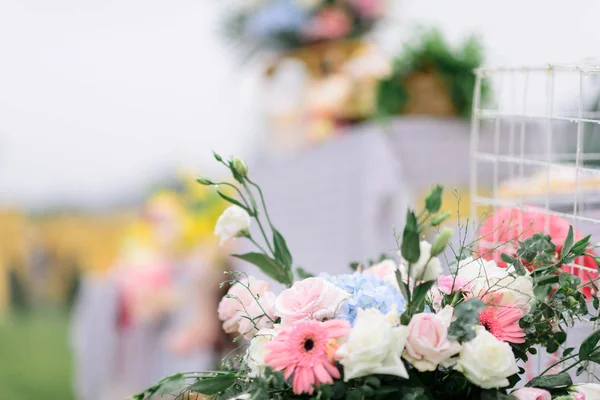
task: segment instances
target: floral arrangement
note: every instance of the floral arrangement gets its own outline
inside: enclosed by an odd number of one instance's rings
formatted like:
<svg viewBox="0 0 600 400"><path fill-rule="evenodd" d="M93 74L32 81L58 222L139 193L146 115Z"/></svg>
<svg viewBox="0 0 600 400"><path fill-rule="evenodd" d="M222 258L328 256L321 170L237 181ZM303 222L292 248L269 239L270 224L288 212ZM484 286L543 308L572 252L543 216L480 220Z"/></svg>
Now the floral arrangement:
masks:
<svg viewBox="0 0 600 400"><path fill-rule="evenodd" d="M286 50L321 42L359 37L371 29L384 12L384 0L256 0L243 2L228 16L225 28L225 33L234 40L248 43L253 50L263 48L281 50Z"/></svg>
<svg viewBox="0 0 600 400"><path fill-rule="evenodd" d="M208 251L214 241L212 229L224 207L217 194L197 184L184 174L180 180L178 190L162 190L155 193L146 201L141 217L132 223L125 231L119 256L113 263L111 271L119 290L120 302L119 323L122 328L136 324L159 320L181 304L182 290L173 277L178 264L186 265L191 264L196 268L201 268L206 264L215 264L217 254L213 251ZM200 246L204 246L201 253L209 255L210 260L196 260L186 261L194 256Z"/></svg>
<svg viewBox="0 0 600 400"><path fill-rule="evenodd" d="M459 49L453 50L439 30L432 29L420 32L411 42L407 43L400 56L394 61L393 72L390 76L380 81L378 95L378 114L384 117L400 114L443 115L441 116L458 115L468 118L471 114L475 79L472 71L484 62L484 50L478 37L469 37ZM489 92L488 83L484 81L482 85L482 101L486 101Z"/></svg>
<svg viewBox="0 0 600 400"><path fill-rule="evenodd" d="M489 258L492 248L480 247L479 241L456 248L449 245L453 230L440 226L451 214L441 209L442 187L436 186L428 193L422 210L408 210L404 229L397 236L400 263L385 257L371 264L352 264L352 273L333 276L324 273L314 276L300 268L293 269L293 258L284 238L271 222L260 186L250 179L247 165L240 159L225 160L216 153L215 158L231 172L238 185L198 178L202 185L233 188L238 196L221 196L231 204L219 218L215 230L222 242L235 238L247 239L256 246L257 251L233 256L253 264L274 280L288 286L280 294L272 293L269 283L240 273L229 273L229 291L217 307L224 331L235 335L241 351L224 358L221 370L178 374L167 377L145 391L134 396L136 400L172 393L177 398L194 393L217 399L442 399L596 400L600 398L600 385L594 383L574 384L569 371L580 375L600 361L600 329L593 332L576 348L566 346L568 329L576 321L592 321L600 306L595 278L584 282L565 268L581 257L588 257L590 235L577 240L570 226L559 250L549 235L538 233L519 239L515 251L500 254L501 264ZM532 379L523 380L525 370L519 366L543 348L547 353L560 353L558 360ZM445 276L440 257L448 246L454 255L450 265L451 274ZM438 232L431 244L421 238L430 230Z"/></svg>

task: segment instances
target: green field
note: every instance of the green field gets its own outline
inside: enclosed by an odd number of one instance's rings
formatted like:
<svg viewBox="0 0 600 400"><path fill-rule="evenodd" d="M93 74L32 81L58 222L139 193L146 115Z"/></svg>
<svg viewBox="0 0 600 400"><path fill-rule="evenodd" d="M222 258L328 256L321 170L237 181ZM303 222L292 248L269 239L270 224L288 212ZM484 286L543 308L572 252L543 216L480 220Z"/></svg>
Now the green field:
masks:
<svg viewBox="0 0 600 400"><path fill-rule="evenodd" d="M36 400L40 399L49 400L70 400L74 398L72 392L72 383L71 356L68 344L68 316L64 313L48 312L38 313L10 317L0 321L0 400Z"/></svg>

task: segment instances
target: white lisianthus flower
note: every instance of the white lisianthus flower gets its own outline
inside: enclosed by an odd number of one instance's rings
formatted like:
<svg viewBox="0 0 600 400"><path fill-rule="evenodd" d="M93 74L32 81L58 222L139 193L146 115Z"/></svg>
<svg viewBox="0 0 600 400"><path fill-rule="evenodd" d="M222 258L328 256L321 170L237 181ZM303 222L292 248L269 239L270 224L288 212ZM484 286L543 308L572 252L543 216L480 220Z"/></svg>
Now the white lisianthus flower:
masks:
<svg viewBox="0 0 600 400"><path fill-rule="evenodd" d="M579 393L583 394L585 399L600 399L600 384L590 383L582 384L571 387L570 392L575 393Z"/></svg>
<svg viewBox="0 0 600 400"><path fill-rule="evenodd" d="M273 340L277 334L277 331L273 329L268 329L264 328L257 332L250 342L248 349L245 356L245 360L250 370L248 377L263 377L266 366L264 358L269 351L265 345Z"/></svg>
<svg viewBox="0 0 600 400"><path fill-rule="evenodd" d="M518 368L516 362L515 357L509 344L499 340L489 332L482 327L477 327L477 336L469 342L463 344L463 348L461 352L455 369L463 373L468 380L480 387L486 389L505 387L509 385L508 377L518 372Z"/></svg>
<svg viewBox="0 0 600 400"><path fill-rule="evenodd" d="M456 276L472 283L471 292L476 296L483 294L502 294L502 299L498 304L516 306L525 314L529 312L530 308L530 303L534 297L533 288L533 281L531 277L528 273L522 276L518 275L513 267L503 268L498 267L495 261L487 261L481 258L475 259L469 258L460 262L457 267Z"/></svg>
<svg viewBox="0 0 600 400"><path fill-rule="evenodd" d="M438 257L431 257L431 249L432 245L426 241L420 241L420 257L418 261L412 264L410 272L411 278L420 281L432 281L437 279L443 272L443 268ZM408 275L408 262L402 258L402 264L399 266L404 280Z"/></svg>
<svg viewBox="0 0 600 400"><path fill-rule="evenodd" d="M250 215L242 208L236 205L232 205L225 210L219 218L215 227L215 235L221 237L220 244L222 245L228 240L241 234L248 231L250 227L251 221Z"/></svg>
<svg viewBox="0 0 600 400"><path fill-rule="evenodd" d="M407 372L401 359L409 329L405 326L395 326L390 322L398 319L382 314L379 310L371 308L367 310L359 309L355 322L347 341L339 348L337 355L341 358L340 362L344 368L344 380L348 381L355 378L376 374L394 375L399 377L408 378Z"/></svg>

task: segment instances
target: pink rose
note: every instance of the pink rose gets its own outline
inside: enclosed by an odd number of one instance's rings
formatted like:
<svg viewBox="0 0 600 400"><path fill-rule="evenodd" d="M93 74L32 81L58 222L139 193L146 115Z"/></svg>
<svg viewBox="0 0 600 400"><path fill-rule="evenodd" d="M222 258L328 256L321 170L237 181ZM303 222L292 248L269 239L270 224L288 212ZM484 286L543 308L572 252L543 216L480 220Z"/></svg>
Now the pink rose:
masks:
<svg viewBox="0 0 600 400"><path fill-rule="evenodd" d="M223 321L223 328L226 333L231 333L238 332L247 337L251 337L252 330L248 331L249 327L247 323L252 324L246 317L254 318L260 316L264 312L256 313L256 308L260 309L255 297L258 297L260 303L271 318L273 317L273 305L274 295L269 291L270 287L269 283L251 276L248 278L236 283L228 290L227 294L220 302L218 308L218 315L220 320ZM261 318L254 322L259 322L260 327L272 327L271 321L267 318Z"/></svg>
<svg viewBox="0 0 600 400"><path fill-rule="evenodd" d="M448 275L438 277L438 290L445 294L450 294L456 291L468 291L471 289L472 283L468 281L463 277Z"/></svg>
<svg viewBox="0 0 600 400"><path fill-rule="evenodd" d="M239 322L238 332L243 335L245 339L249 340L253 338L256 333L261 329L266 328L268 329L273 328L275 319L274 308L276 297L273 292L267 291L258 300L250 302L242 312L242 316L243 316Z"/></svg>
<svg viewBox="0 0 600 400"><path fill-rule="evenodd" d="M586 395L583 393L573 393L572 396L574 400L586 400Z"/></svg>
<svg viewBox="0 0 600 400"><path fill-rule="evenodd" d="M447 336L447 329L451 321L453 309L450 307L445 307L439 314L427 313L422 313L413 316L408 326L409 332L404 354L404 358L412 364L418 371L434 371L440 364L449 365L449 359L460 352L461 348L460 344L450 341Z"/></svg>
<svg viewBox="0 0 600 400"><path fill-rule="evenodd" d="M547 391L542 389L525 387L518 390L510 394L515 397L519 400L551 400L552 398L551 394Z"/></svg>
<svg viewBox="0 0 600 400"><path fill-rule="evenodd" d="M290 288L283 291L277 298L275 304L275 315L281 317L281 324L287 324L306 319L312 319L321 320L335 317L341 305L350 295L348 293L323 279L319 278L307 278L307 279L297 282Z"/></svg>
<svg viewBox="0 0 600 400"><path fill-rule="evenodd" d="M397 264L392 260L388 259L374 265L367 269L363 271L363 274L372 275L383 281L387 282L391 284L395 287L398 287L398 283L396 277L395 272L397 269Z"/></svg>

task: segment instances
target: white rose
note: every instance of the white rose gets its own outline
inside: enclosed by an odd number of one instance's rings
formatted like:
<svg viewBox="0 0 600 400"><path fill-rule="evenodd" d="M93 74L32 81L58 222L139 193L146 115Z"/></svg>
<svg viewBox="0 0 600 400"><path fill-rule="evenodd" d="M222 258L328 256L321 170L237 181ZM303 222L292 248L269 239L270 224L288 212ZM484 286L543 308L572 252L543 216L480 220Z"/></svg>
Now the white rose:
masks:
<svg viewBox="0 0 600 400"><path fill-rule="evenodd" d="M248 213L242 208L233 204L225 210L219 218L215 227L215 235L221 237L220 243L221 245L228 240L240 234L241 232L249 230L251 219Z"/></svg>
<svg viewBox="0 0 600 400"><path fill-rule="evenodd" d="M420 257L416 263L412 264L410 274L412 278L421 281L432 281L437 279L443 272L443 268L438 257L431 257L431 249L432 245L426 241L420 241ZM405 280L408 275L407 261L403 259L400 268L403 278Z"/></svg>
<svg viewBox="0 0 600 400"><path fill-rule="evenodd" d="M528 274L521 276L517 275L514 267L504 268L499 268L494 260L488 261L481 258L475 259L469 258L459 262L456 274L457 276L467 281L472 283L471 292L476 296L495 293L502 294L502 300L497 304L502 305L515 305L522 310L524 314L528 313L530 309L530 303L534 296L533 289L533 282L531 276Z"/></svg>
<svg viewBox="0 0 600 400"><path fill-rule="evenodd" d="M248 376L251 377L258 377L263 376L266 366L264 358L269 351L265 345L273 340L278 333L273 329L262 329L257 332L250 342L245 358L247 364L250 369Z"/></svg>
<svg viewBox="0 0 600 400"><path fill-rule="evenodd" d="M463 373L467 379L476 385L485 389L505 387L509 385L508 377L513 375L518 372L516 361L510 345L497 339L483 327L477 327L477 336L469 342L463 344L463 348L459 356L459 359L455 369Z"/></svg>
<svg viewBox="0 0 600 400"><path fill-rule="evenodd" d="M571 390L572 392L579 393L585 395L585 399L589 399L591 400L596 399L600 399L600 384L590 383L572 386Z"/></svg>
<svg viewBox="0 0 600 400"><path fill-rule="evenodd" d="M355 323L348 337L348 341L339 348L337 355L341 358L340 362L344 368L344 380L347 381L351 379L374 374L392 375L407 378L408 374L401 359L409 329L405 326L394 327L390 322L398 319L383 315L378 309L359 309Z"/></svg>

